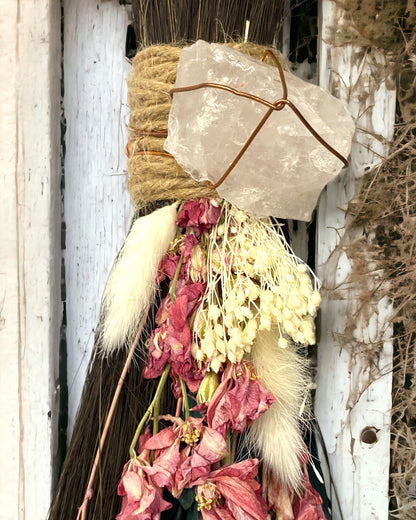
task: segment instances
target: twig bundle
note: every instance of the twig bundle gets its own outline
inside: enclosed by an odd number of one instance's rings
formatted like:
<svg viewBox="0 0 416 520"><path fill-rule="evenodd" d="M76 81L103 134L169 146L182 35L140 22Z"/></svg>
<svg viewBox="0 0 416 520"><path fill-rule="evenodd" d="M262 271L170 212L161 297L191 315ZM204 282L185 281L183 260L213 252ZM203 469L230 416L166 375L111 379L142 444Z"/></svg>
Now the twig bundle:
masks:
<svg viewBox="0 0 416 520"><path fill-rule="evenodd" d="M380 2L373 0L368 2L337 0L350 18L347 35L333 29L337 44L353 43L369 48L383 49L386 54L390 71L397 73L397 124L390 147L390 154L376 168L365 175L359 192L348 208L349 225L339 247L350 259L352 270L345 287L358 286L358 313L351 316L343 340L353 346L353 354L365 358L370 382L379 377L378 358L383 344L381 340L365 345L356 342L354 338L354 322L358 314L368 319L377 309L377 303L385 296L393 303L394 308L391 320L394 326L393 397L391 432L390 503L390 516L404 520L414 520L416 508L416 411L415 407L416 327L416 258L415 254L416 218L416 115L415 111L416 93L415 85L416 69L416 10L412 1ZM382 78L387 78L385 64L373 72Z"/></svg>
<svg viewBox="0 0 416 520"><path fill-rule="evenodd" d="M49 520L76 519L78 508L82 502L96 452L100 441L102 429L130 347L128 334L125 338L125 343L117 350L106 356L102 341L104 314L101 310L95 339L95 343L71 439L53 501L48 516ZM161 283L153 301L140 342L139 354L134 359L134 369L128 371L101 456L87 517L88 520L114 518L120 507L120 500L116 493L119 475L123 466L137 422L145 410L158 382L143 380L145 340L154 326L154 317L160 302L166 291L165 285ZM162 407L163 413L171 413L175 406L171 393L166 389L163 395ZM133 220L134 221L159 209L163 204L152 203L141 209Z"/></svg>
<svg viewBox="0 0 416 520"><path fill-rule="evenodd" d="M49 513L49 520L75 519L83 499L94 458L100 439L102 429L126 358L129 345L108 357L103 357L101 344L98 333L81 399L70 444L63 467L57 489ZM134 368L128 372L108 434L107 441L102 452L87 516L88 520L113 519L120 509L120 500L116 493L119 476L122 470L132 437L138 422L154 392L157 382L143 380L143 356L137 356L134 362ZM171 393L167 387L164 393L162 408L166 414L174 410ZM154 323L154 316L159 300L158 296L146 324L146 331L152 330Z"/></svg>
<svg viewBox="0 0 416 520"><path fill-rule="evenodd" d="M366 176L361 192L349 207L349 214L353 216L353 220L347 232L353 235L356 228L364 228L365 234L343 247L352 262L352 272L348 282L356 282L361 289L359 293L360 312L362 316L371 316L382 297L388 297L395 307L391 319L394 326L393 398L391 433L392 437L391 452L391 514L402 520L413 519L416 506L416 450L416 410L414 402L416 396L413 382L416 375L416 259L415 255L416 241L416 150L415 141L416 123L411 123L397 128L390 156L377 169ZM382 345L381 341L365 346L353 343L349 334L353 329L352 323L345 339L353 344L354 351L365 357L371 380L379 377L378 358ZM371 241L366 240L368 235L374 237Z"/></svg>
<svg viewBox="0 0 416 520"><path fill-rule="evenodd" d="M211 42L227 42L239 40L247 35L249 41L269 45L275 43L284 14L284 2L267 0L166 0L134 0L132 3L134 24L138 42L140 46L146 46L162 43L192 42L201 39ZM246 35L246 21L250 22L249 31Z"/></svg>

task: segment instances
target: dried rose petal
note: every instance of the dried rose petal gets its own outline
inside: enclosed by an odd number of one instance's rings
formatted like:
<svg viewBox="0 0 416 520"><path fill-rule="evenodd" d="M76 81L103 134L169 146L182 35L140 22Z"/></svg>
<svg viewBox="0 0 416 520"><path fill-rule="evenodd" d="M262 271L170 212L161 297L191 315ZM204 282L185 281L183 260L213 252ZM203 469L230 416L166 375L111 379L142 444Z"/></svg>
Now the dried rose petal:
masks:
<svg viewBox="0 0 416 520"><path fill-rule="evenodd" d="M144 378L155 378L161 375L167 362L171 364L171 374L173 378L179 376L185 381L192 392L196 392L200 382L204 376L206 370L202 367L198 367L191 354L191 343L192 337L189 320L201 302L206 286L203 282L180 286L177 292L177 297L173 303L168 294L166 298L156 317L158 324L163 317L164 321L160 327L154 330L151 336L149 344L149 355L144 373Z"/></svg>
<svg viewBox="0 0 416 520"><path fill-rule="evenodd" d="M312 486L310 482L307 470L305 465L303 475L303 494L295 498L293 506L293 509L295 520L325 520L326 518L322 508L322 499L317 491Z"/></svg>
<svg viewBox="0 0 416 520"><path fill-rule="evenodd" d="M235 431L242 432L252 421L256 419L269 408L271 404L275 401L275 397L260 384L258 378L255 376L253 367L251 363L245 361L240 363L234 364L228 362L227 366L223 374L221 383L212 397L207 412L207 421L209 426L225 434L227 427L231 427Z"/></svg>
<svg viewBox="0 0 416 520"><path fill-rule="evenodd" d="M162 499L162 489L147 475L145 470L149 467L148 461L139 458L126 464L122 477L117 490L119 495L123 497L121 511L116 517L116 520L158 520L161 512L171 508L172 504Z"/></svg>
<svg viewBox="0 0 416 520"><path fill-rule="evenodd" d="M203 520L223 519L240 520L266 520L268 512L266 503L261 494L261 489L259 484L256 480L258 461L254 459L248 459L230 466L225 466L201 478L194 482L197 501Z"/></svg>
<svg viewBox="0 0 416 520"><path fill-rule="evenodd" d="M176 224L180 227L192 228L198 237L205 231L209 230L212 226L217 223L221 213L221 207L213 205L209 199L199 199L186 202L178 216Z"/></svg>
<svg viewBox="0 0 416 520"><path fill-rule="evenodd" d="M228 452L226 441L221 434L203 425L203 419L190 417L185 421L176 418L177 425L167 428L147 439L143 445L144 451L154 450L155 459L152 466L147 465L141 469L160 487L164 486L175 496L180 496L182 490L192 482L211 471L211 465L224 459Z"/></svg>
<svg viewBox="0 0 416 520"><path fill-rule="evenodd" d="M210 428L203 426L201 422L200 437L199 442L194 446L188 458L184 460L182 464L178 470L176 487L179 492L190 483L189 482L193 481L209 473L211 469L211 465L224 459L228 452L227 444L223 436L218 432ZM190 418L191 424L195 419Z"/></svg>
<svg viewBox="0 0 416 520"><path fill-rule="evenodd" d="M294 492L282 487L276 480L272 473L269 473L267 480L267 485L265 490L269 506L277 515L280 520L325 520L326 518L322 508L322 500L320 496L310 483L306 465L304 465L302 484L302 490L299 495Z"/></svg>

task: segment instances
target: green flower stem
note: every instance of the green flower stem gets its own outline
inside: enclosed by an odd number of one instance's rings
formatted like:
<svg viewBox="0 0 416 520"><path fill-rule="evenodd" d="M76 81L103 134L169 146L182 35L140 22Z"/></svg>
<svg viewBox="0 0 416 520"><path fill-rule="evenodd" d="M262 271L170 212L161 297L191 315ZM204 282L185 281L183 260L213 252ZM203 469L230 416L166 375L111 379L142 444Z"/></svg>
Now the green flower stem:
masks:
<svg viewBox="0 0 416 520"><path fill-rule="evenodd" d="M172 280L171 286L169 290L169 294L172 301L172 302L175 301L176 297L175 290L176 292L176 286L178 279L181 267L184 259L183 255L181 255L174 276Z"/></svg>
<svg viewBox="0 0 416 520"><path fill-rule="evenodd" d="M170 364L168 363L165 367L160 379L155 395L153 399L141 420L137 428L130 447L130 455L131 459L136 458L136 453L135 448L140 435L141 431L143 427L148 421L151 417L155 407L155 419L157 423L157 429L158 427L158 422L160 403L162 392L164 388L170 369Z"/></svg>
<svg viewBox="0 0 416 520"><path fill-rule="evenodd" d="M235 461L235 456L237 447L238 437L239 436L238 432L233 432L232 436L231 451L231 463L232 465Z"/></svg>
<svg viewBox="0 0 416 520"><path fill-rule="evenodd" d="M178 207L177 210L177 211L178 216L181 212L185 204L185 202L181 202Z"/></svg>
<svg viewBox="0 0 416 520"><path fill-rule="evenodd" d="M153 419L153 435L157 434L159 430L159 417L160 411L161 391L160 393L155 400L154 404Z"/></svg>
<svg viewBox="0 0 416 520"><path fill-rule="evenodd" d="M228 451L228 453L224 460L224 465L231 465L232 461L232 455L231 450L232 452L231 445L231 430L229 427L226 431L226 440Z"/></svg>
<svg viewBox="0 0 416 520"><path fill-rule="evenodd" d="M189 407L188 397L187 395L186 386L184 381L179 375L180 387L181 385L182 399L182 410L184 411L185 419L186 420L188 419L190 414Z"/></svg>

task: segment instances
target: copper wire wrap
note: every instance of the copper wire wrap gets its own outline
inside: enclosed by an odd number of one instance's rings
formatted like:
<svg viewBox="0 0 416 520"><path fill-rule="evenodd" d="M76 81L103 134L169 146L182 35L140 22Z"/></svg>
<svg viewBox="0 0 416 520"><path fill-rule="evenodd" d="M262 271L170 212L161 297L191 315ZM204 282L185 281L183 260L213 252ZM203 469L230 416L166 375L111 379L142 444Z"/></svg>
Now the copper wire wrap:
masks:
<svg viewBox="0 0 416 520"><path fill-rule="evenodd" d="M215 184L209 183L207 184L214 189L218 188L230 174L269 118L274 111L282 111L286 106L290 107L302 123L308 130L321 144L341 161L343 162L344 167L348 166L348 161L336 150L319 135L303 116L297 108L288 98L288 90L283 70L279 61L272 51L266 50L259 59L262 61L270 54L278 69L282 84L283 93L282 97L272 103L252 94L247 93L222 84L212 83L207 82L185 87L180 87L171 89L170 94L189 92L203 88L213 88L225 90L237 96L244 97L262 104L268 107L269 109L255 128L238 154L224 173Z"/></svg>
<svg viewBox="0 0 416 520"><path fill-rule="evenodd" d="M128 99L131 110L127 148L129 178L128 185L133 204L137 208L151 201L177 199L182 200L201 197L218 197L216 189L222 184L237 164L273 112L282 110L287 106L291 109L311 134L347 167L349 162L323 139L307 121L293 103L288 98L288 91L283 69L288 70L281 55L263 46L252 44L234 44L232 46L263 61L268 58L278 67L282 85L282 97L272 103L254 95L234 89L226 85L214 83L204 83L178 88L173 88L176 77L176 71L181 48L164 45L150 47L137 54L133 61L133 67L128 82ZM225 90L235 95L253 100L264 105L269 109L255 128L238 154L218 181L214 184L196 181L178 165L173 156L164 150L164 142L167 135L167 123L173 94L187 92L202 88L215 88Z"/></svg>
<svg viewBox="0 0 416 520"><path fill-rule="evenodd" d="M177 65L181 48L165 45L158 45L146 48L134 57L132 70L128 80L128 100L131 112L128 131L129 135L126 151L128 158L128 186L133 205L137 209L150 202L158 200L169 200L173 199L184 200L201 197L218 197L217 191L203 182L197 182L177 164L174 158L164 151L164 142L167 135L167 124L171 103L170 91L174 87ZM264 46L248 43L238 43L231 46L258 59L269 49ZM288 70L283 57L277 58L284 69ZM267 55L266 59L272 64L275 60ZM280 54L273 49L273 53Z"/></svg>

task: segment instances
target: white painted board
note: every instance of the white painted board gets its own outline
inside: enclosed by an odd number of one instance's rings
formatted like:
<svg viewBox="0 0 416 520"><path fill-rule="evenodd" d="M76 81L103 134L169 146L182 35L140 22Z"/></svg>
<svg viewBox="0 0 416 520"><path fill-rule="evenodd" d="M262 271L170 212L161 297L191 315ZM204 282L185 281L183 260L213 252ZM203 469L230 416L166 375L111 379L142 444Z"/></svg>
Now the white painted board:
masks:
<svg viewBox="0 0 416 520"><path fill-rule="evenodd" d="M65 86L65 114L67 119L65 213L67 236L65 257L67 281L68 355L68 374L71 429L81 393L97 320L102 290L110 268L125 236L132 212L126 187L124 147L126 140L127 110L125 81L130 67L124 57L125 33L128 21L126 8L115 2L84 2L80 0L64 0ZM344 486L341 499L346 508L343 518L387 519L387 499L389 414L388 410L391 379L387 376L379 381L382 387L372 386L348 414L345 408L352 391L365 380L365 374L361 374L358 365L351 374L348 352L340 349L334 342L334 332L343 330L346 308L343 301L324 301L322 311L323 319L320 345L317 402L317 412L330 452L332 472L338 488ZM375 108L365 111L366 106L361 104L359 89L372 88L371 75L362 63L363 52L352 47L332 48L322 39L320 54L320 82L348 101L353 114L364 114L360 119L360 126L376 130L380 135L391 136L395 93L384 84L373 89ZM342 228L345 215L341 208L352 196L355 177L368 165L374 164L377 153L385 153L385 147L376 139L360 133L354 146L351 170L329 186L321 201L319 213L319 253L320 275L325 281L326 273L322 266L339 239L337 228ZM363 330L362 334L385 334L385 371L391 366L391 345L388 340L389 330L385 328L385 318L389 311L388 302L380 302L380 313L371 331ZM361 428L370 424L380 427L379 442L371 448L354 443L354 455L351 455L351 438L358 439ZM322 6L324 32L334 23L334 3L324 0ZM348 265L342 262L337 266L338 280L344 278ZM370 153L361 145L369 142L375 153ZM357 78L364 82L353 93ZM371 483L373 468L377 468L377 478ZM373 98L368 96L367 103L371 105ZM334 78L341 78L336 87Z"/></svg>
<svg viewBox="0 0 416 520"><path fill-rule="evenodd" d="M127 139L128 114L126 80L131 67L125 57L126 32L129 21L127 8L114 1L109 2L74 0L64 0L64 108L67 125L65 140L66 145L65 166L64 216L66 225L66 249L64 253L66 277L67 345L68 354L67 369L69 396L69 419L68 433L70 437L79 402L94 340L102 292L110 269L126 235L132 213L127 186L126 159L124 150Z"/></svg>
<svg viewBox="0 0 416 520"><path fill-rule="evenodd" d="M61 319L60 288L60 220L61 212L60 189L60 3L43 0L29 0L22 2L2 0L0 13L0 288L0 520L45 519L49 507L54 474L59 393L57 385L58 370L59 334Z"/></svg>
<svg viewBox="0 0 416 520"><path fill-rule="evenodd" d="M320 6L319 80L321 85L346 102L358 128L354 140L349 168L327 187L320 200L318 215L317 256L318 274L324 285L320 325L321 335L318 347L318 371L315 410L328 452L333 482L339 497L341 513L337 505L333 486L330 491L334 508L334 519L388 520L388 484L389 474L392 348L390 319L391 305L387 300L380 301L369 323L359 318L355 324L354 337L365 344L379 341L384 345L378 361L378 377L372 383L364 359L352 355L350 345L342 346L341 341L348 320L357 307L355 301L359 289L352 286L339 297L334 297L335 292L346 279L352 267L344 254L330 257L344 232L346 204L354 195L356 182L365 172L366 167L373 167L387 152L387 142L392 138L396 95L392 77L380 75L385 58L379 50L367 50L356 45L330 46L332 30L343 23L343 10L331 0L322 0ZM361 442L361 432L368 427L374 427L377 432L377 442L372 445ZM374 66L378 66L379 74L373 74Z"/></svg>

